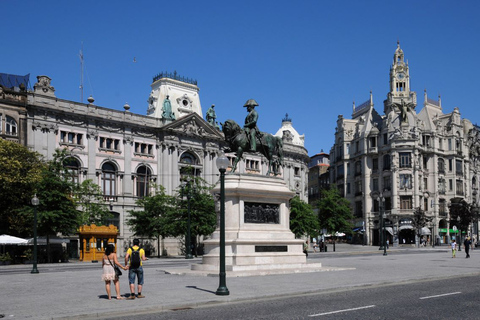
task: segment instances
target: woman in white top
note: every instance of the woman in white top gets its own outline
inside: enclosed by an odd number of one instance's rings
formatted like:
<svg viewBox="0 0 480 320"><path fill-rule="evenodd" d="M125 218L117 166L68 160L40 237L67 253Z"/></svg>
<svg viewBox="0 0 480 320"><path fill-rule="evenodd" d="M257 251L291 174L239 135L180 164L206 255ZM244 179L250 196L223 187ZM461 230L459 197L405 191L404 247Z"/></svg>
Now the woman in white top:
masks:
<svg viewBox="0 0 480 320"><path fill-rule="evenodd" d="M108 296L108 299L111 300L111 281L113 280L117 296L116 299L121 300L126 299L120 295L120 291L119 278L115 275L114 264L127 271L127 268L119 263L117 257L116 253L114 252L115 248L113 244L109 244L106 249L104 254L102 263L103 271L102 278L105 282L106 291Z"/></svg>

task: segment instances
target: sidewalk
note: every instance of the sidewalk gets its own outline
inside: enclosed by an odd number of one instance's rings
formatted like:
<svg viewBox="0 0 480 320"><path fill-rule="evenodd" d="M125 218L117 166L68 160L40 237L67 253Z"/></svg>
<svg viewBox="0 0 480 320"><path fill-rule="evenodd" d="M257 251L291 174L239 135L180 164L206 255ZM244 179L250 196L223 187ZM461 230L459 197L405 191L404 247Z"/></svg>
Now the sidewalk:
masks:
<svg viewBox="0 0 480 320"><path fill-rule="evenodd" d="M232 278L227 275L227 286L230 292L230 296L216 296L215 292L219 283L218 277L209 277L168 275L161 271L166 260L152 259L146 262L145 271L144 299L126 300L107 300L104 283L101 279L101 264L85 267L78 271L69 266L78 263L50 265L39 265L39 269L54 268L56 272L48 272L37 274L7 274L10 269L21 268L16 266L0 266L0 275L2 297L0 304L0 314L9 319L67 319L71 318L92 319L119 315L126 316L135 312L159 311L213 304L256 300L268 297L280 297L315 292L323 292L367 286L410 281L416 281L472 274L480 274L480 250L471 250L471 259L466 259L463 251L458 253L456 259L452 259L448 247L432 248L391 248L387 257L376 247L338 244L335 252L319 253L310 252L307 261L311 263L321 262L326 268L347 268L348 270L327 272L241 277ZM121 278L121 294L129 294L127 277L125 273ZM198 263L201 259L193 259L191 263Z"/></svg>

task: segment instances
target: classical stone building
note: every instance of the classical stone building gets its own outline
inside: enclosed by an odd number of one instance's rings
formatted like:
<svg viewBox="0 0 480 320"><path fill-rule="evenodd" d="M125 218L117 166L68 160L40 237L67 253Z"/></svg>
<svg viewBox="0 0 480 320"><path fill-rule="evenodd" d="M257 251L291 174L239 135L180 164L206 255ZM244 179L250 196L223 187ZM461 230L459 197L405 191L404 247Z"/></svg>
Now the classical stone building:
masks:
<svg viewBox="0 0 480 320"><path fill-rule="evenodd" d="M47 76L39 76L31 91L28 78L2 74L0 86L0 136L25 145L49 159L57 148L67 148L71 154L69 168L76 181L91 179L100 186L113 214L112 224L119 228L118 244L120 248L126 249L134 237L126 224L129 211L139 209L135 203L137 199L151 193L155 184L164 186L168 194L172 195L179 189L181 176L185 174L185 167L193 168L195 174L213 186L220 177L215 161L224 145L224 136L215 124L210 124L204 120L196 80L181 77L175 73L161 73L154 78L146 115L130 113L127 103L122 111L97 106L92 96L86 104L62 99L57 96L51 79ZM284 124L277 134L284 139L285 165L281 172L290 189L295 191L302 199L307 200L306 179L308 156L300 137L289 121L289 126ZM265 175L267 167L263 157L258 154L250 154L240 164L238 172ZM167 239L162 241L159 249L156 241L144 239L153 254L164 250L173 255L180 254L179 239ZM226 154L232 159L234 154ZM75 245L75 236L71 243Z"/></svg>
<svg viewBox="0 0 480 320"><path fill-rule="evenodd" d="M357 230L365 229L364 243L369 244L379 244L380 212L384 212L387 239L394 245L415 243L419 239L425 240L431 244L447 243L455 233L454 223L450 224L449 204L453 198L462 198L469 204L478 205L479 168L479 128L470 121L462 118L459 109L455 107L451 112L445 113L439 96L437 100L429 98L425 90L421 111L417 104L417 96L410 86L410 71L402 50L398 44L389 74L390 88L383 106L383 113L374 108L372 93L366 102L359 105L354 104L351 120L338 115L334 146L331 150L331 181L336 184L341 192L351 203L356 220ZM423 228L418 228L414 221L415 212L425 212L427 223ZM474 236L479 232L475 223L471 231Z"/></svg>
<svg viewBox="0 0 480 320"><path fill-rule="evenodd" d="M323 151L311 157L309 162L308 183L308 203L313 204L320 199L320 194L322 189L329 188L330 184L330 176L329 171L330 165L329 154L323 152Z"/></svg>

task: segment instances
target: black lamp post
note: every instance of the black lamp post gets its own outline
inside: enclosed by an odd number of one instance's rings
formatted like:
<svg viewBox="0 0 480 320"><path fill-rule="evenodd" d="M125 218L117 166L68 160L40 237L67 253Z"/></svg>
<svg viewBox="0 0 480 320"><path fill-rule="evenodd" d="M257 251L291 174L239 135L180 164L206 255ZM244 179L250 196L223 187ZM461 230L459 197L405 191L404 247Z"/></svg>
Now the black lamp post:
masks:
<svg viewBox="0 0 480 320"><path fill-rule="evenodd" d="M190 177L189 179L188 177L187 181L182 184L182 191L186 193L187 201L187 209L188 213L187 228L186 249L186 254L185 259L193 259L193 257L191 253L191 200L191 193L192 189Z"/></svg>
<svg viewBox="0 0 480 320"><path fill-rule="evenodd" d="M386 248L386 243L385 224L385 212L384 207L385 199L381 193L377 198L378 203L379 201L379 205L381 220L381 234L380 232L381 241L380 245L379 250L384 250L384 251L383 255L387 255Z"/></svg>
<svg viewBox="0 0 480 320"><path fill-rule="evenodd" d="M216 295L229 295L229 291L226 285L226 277L225 254L225 172L228 167L229 163L228 159L223 152L216 158L216 165L220 172L220 265L219 282L219 286L216 292Z"/></svg>
<svg viewBox="0 0 480 320"><path fill-rule="evenodd" d="M39 200L35 194L33 198L32 197L31 202L34 207L34 256L33 267L31 273L34 274L38 274L39 272L37 268L37 207L39 204Z"/></svg>

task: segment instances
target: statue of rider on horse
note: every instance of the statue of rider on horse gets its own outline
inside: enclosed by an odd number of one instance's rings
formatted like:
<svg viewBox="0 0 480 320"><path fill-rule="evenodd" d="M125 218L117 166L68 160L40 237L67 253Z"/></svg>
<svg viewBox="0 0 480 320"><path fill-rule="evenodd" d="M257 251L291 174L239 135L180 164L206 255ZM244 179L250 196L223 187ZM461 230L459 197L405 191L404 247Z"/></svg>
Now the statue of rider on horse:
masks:
<svg viewBox="0 0 480 320"><path fill-rule="evenodd" d="M236 158L233 164L232 173L236 170L238 162L242 157L243 153L248 151L253 152L259 152L267 158L268 162L268 170L266 176L272 173L276 175L280 174L279 170L283 163L283 142L281 138L259 131L257 126L258 114L254 108L259 104L253 99L249 99L244 105L249 113L246 117L243 129L233 120L227 120L222 125L222 130L225 136L225 140L228 144L231 151L236 153Z"/></svg>

